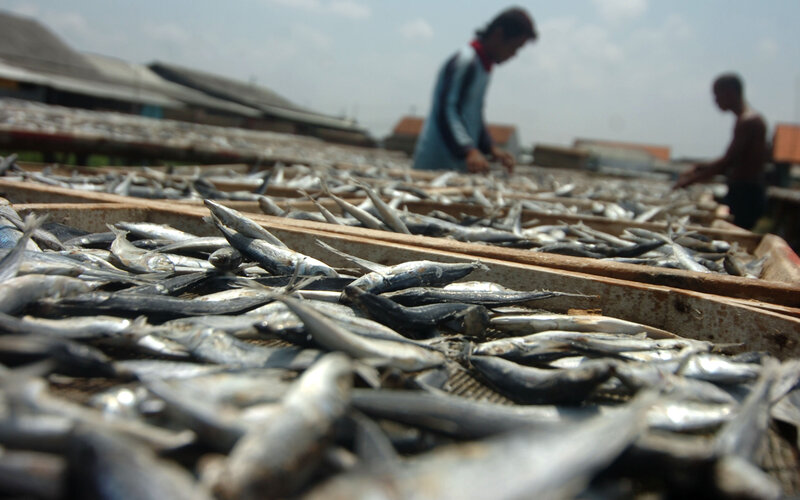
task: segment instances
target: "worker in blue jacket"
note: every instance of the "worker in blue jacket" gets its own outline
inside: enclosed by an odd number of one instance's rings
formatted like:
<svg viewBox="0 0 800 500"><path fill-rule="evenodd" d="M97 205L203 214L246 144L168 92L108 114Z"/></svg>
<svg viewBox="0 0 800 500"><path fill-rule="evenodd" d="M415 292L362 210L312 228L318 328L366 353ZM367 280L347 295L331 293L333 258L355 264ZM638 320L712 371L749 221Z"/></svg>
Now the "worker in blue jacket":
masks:
<svg viewBox="0 0 800 500"><path fill-rule="evenodd" d="M487 130L483 115L485 95L493 66L511 59L526 42L535 40L537 36L532 19L525 10L515 7L501 12L482 30L477 31L475 40L449 58L439 72L435 87L432 107L416 146L414 157L414 168L425 170L454 170L473 173L489 173L489 163L487 156L498 161L511 173L515 162L512 155L495 147Z"/></svg>

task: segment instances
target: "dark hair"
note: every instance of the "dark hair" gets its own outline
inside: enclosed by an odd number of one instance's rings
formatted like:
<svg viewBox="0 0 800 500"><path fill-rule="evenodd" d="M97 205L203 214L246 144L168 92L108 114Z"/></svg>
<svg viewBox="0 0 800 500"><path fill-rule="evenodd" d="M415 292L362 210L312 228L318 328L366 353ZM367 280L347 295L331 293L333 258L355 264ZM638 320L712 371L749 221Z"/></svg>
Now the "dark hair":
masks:
<svg viewBox="0 0 800 500"><path fill-rule="evenodd" d="M717 77L714 82L713 87L715 89L729 89L734 91L737 95L742 96L744 89L744 85L740 76L734 73L726 73Z"/></svg>
<svg viewBox="0 0 800 500"><path fill-rule="evenodd" d="M484 28L475 32L479 40L483 40L498 28L502 29L505 39L515 38L521 36L535 40L538 36L535 29L533 21L529 14L524 9L517 7L513 7L505 10L499 14Z"/></svg>

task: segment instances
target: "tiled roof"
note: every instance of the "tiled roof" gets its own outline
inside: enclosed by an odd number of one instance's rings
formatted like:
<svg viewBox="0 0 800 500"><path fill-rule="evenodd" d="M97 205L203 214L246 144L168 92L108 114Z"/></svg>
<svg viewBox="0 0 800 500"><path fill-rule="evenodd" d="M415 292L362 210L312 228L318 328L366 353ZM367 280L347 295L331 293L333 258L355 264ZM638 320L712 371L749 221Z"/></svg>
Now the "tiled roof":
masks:
<svg viewBox="0 0 800 500"><path fill-rule="evenodd" d="M415 137L419 135L422 129L424 122L424 118L418 117L407 116L402 118L396 125L393 130L393 136L410 136Z"/></svg>
<svg viewBox="0 0 800 500"><path fill-rule="evenodd" d="M405 116L397 123L392 132L392 136L397 137L417 137L421 132L424 122L424 117ZM509 125L488 124L487 126L490 135L495 144L500 145L506 145L516 131L516 127Z"/></svg>
<svg viewBox="0 0 800 500"><path fill-rule="evenodd" d="M800 124L776 124L773 142L773 160L777 162L788 163L800 163Z"/></svg>
<svg viewBox="0 0 800 500"><path fill-rule="evenodd" d="M576 148L586 145L595 145L616 148L640 151L646 152L655 158L666 161L670 161L670 148L665 146L652 145L633 143L587 139L576 139L574 144Z"/></svg>

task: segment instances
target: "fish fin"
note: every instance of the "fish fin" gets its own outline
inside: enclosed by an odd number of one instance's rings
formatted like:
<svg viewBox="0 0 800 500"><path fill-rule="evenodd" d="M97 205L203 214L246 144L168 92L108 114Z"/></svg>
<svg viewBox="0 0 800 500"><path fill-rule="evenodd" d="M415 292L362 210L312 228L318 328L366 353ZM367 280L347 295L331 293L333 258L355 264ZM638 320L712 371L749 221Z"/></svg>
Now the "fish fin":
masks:
<svg viewBox="0 0 800 500"><path fill-rule="evenodd" d="M237 287L242 288L248 288L256 290L261 291L267 292L271 294L283 294L287 292L281 290L277 292L274 289L255 280L248 279L237 277L232 281Z"/></svg>
<svg viewBox="0 0 800 500"><path fill-rule="evenodd" d="M777 380L771 389L770 394L770 400L773 404L795 389L800 381L800 360L787 360L779 366Z"/></svg>
<svg viewBox="0 0 800 500"><path fill-rule="evenodd" d="M318 239L315 241L322 247L372 272L385 273L389 270L389 266L385 266L374 262L351 255L337 249Z"/></svg>
<svg viewBox="0 0 800 500"><path fill-rule="evenodd" d="M296 266L290 279L286 286L281 289L280 293L288 295L304 288L311 283L324 277L320 275L310 276L303 277L301 280L299 274L300 270L300 266Z"/></svg>
<svg viewBox="0 0 800 500"><path fill-rule="evenodd" d="M49 218L49 214L46 213L42 215L38 216L30 212L25 218L21 225L18 226L21 231L26 232L32 233L41 227L44 222ZM17 221L9 219L13 223L17 225Z"/></svg>
<svg viewBox="0 0 800 500"><path fill-rule="evenodd" d="M124 329L123 333L131 337L135 341L152 334L150 326L147 321L147 317L143 315L136 317L128 327Z"/></svg>
<svg viewBox="0 0 800 500"><path fill-rule="evenodd" d="M351 411L350 418L355 427L355 440L354 445L356 454L359 458L361 463L366 465L367 469L374 470L380 468L390 467L399 463L399 456L388 437L376 422L362 413L357 411Z"/></svg>
<svg viewBox="0 0 800 500"><path fill-rule="evenodd" d="M455 373L459 371L467 372L457 363L446 361L444 365L427 370L414 377L413 381L419 388L428 392L437 393L447 393L451 387L449 383Z"/></svg>
<svg viewBox="0 0 800 500"><path fill-rule="evenodd" d="M17 274L24 258L23 253L34 232L37 230L47 217L47 213L44 216L38 217L30 213L25 219L22 225L23 233L15 245L0 261L0 276L4 280L15 277Z"/></svg>
<svg viewBox="0 0 800 500"><path fill-rule="evenodd" d="M374 389L380 389L381 385L380 375L376 367L370 364L357 360L353 360L353 370L368 386Z"/></svg>
<svg viewBox="0 0 800 500"><path fill-rule="evenodd" d="M129 232L126 230L124 230L117 227L112 224L106 224L106 225L112 233L116 236L122 235L124 238Z"/></svg>

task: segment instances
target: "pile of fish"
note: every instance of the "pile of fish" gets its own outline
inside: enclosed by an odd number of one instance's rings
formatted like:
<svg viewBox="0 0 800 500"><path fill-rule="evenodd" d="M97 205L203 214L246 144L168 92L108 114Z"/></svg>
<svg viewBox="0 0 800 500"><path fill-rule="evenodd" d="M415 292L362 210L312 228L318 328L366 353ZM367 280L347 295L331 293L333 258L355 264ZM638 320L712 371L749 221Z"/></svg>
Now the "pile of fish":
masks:
<svg viewBox="0 0 800 500"><path fill-rule="evenodd" d="M427 174L413 171L408 159L386 150L335 146L311 139L284 136L298 152L265 155L265 159L277 164L268 170L255 169L247 173L215 168L210 166L187 173L185 166L168 169L183 174L167 175L162 171L146 168L138 170L63 176L46 171L42 173L19 171L6 173L28 180L78 189L107 192L147 198L222 199L253 200L254 193L272 186L317 191L326 183L334 190L352 191L356 180L384 190L411 190L416 197L444 204L463 203L477 204L491 213L521 203L525 209L550 214L602 216L613 220L633 220L640 222L673 220L689 216L706 220L713 219L718 206L709 187L693 186L689 189L672 191L668 182L639 179L634 181L589 173L525 166L518 167L515 175L472 176L448 172L426 181ZM231 192L214 187L216 182L252 185L251 192Z"/></svg>
<svg viewBox="0 0 800 500"><path fill-rule="evenodd" d="M254 201L271 186L286 187L294 189L303 189L313 184L320 185L322 179L316 173L311 180L307 174L289 180L283 172L307 172L310 168L300 164L286 168L279 162L273 175L273 169L262 170L257 166L248 172L240 172L231 167L200 166L190 167L170 167L164 170L149 167L127 168L85 169L79 173L76 169L66 173L57 166L47 166L40 171L22 168L17 163L17 155L13 154L0 160L0 175L9 180L31 182L83 191L109 193L151 199L203 200L207 198L223 200ZM377 172L393 172L391 158L369 158L371 165L384 165L366 167L361 171L370 176ZM232 191L218 188L216 183L233 183L252 187L252 189ZM331 184L336 186L334 190L352 191L351 187L343 184L352 178L348 173L341 181L332 179ZM328 172L337 172L335 168L327 168Z"/></svg>
<svg viewBox="0 0 800 500"><path fill-rule="evenodd" d="M0 174L9 180L40 183L45 185L90 192L105 193L151 199L188 200L206 198L245 201L257 201L259 192L243 191L232 192L219 190L212 184L199 175L191 176L171 176L159 171L145 167L142 172L134 171L126 171L95 173L79 173L75 171L68 175L54 171L47 166L41 171L27 171L17 167L15 163L16 155L10 155L0 166Z"/></svg>
<svg viewBox="0 0 800 500"><path fill-rule="evenodd" d="M18 132L22 131L42 133L85 140L92 140L140 147L148 145L203 152L235 152L243 157L266 158L279 158L300 163L328 164L332 162L367 163L374 165L384 160L391 162L399 161L399 155L373 149L335 145L315 138L282 133L198 124L166 119L158 119L121 113L78 109L4 97L0 101L0 131Z"/></svg>
<svg viewBox="0 0 800 500"><path fill-rule="evenodd" d="M685 190L672 190L669 182L640 179L634 180L595 175L587 172L574 172L536 167L518 167L514 176L500 175L476 176L446 172L428 180L421 177L421 173L404 168L386 168L382 166L350 165L346 168L317 164L285 166L279 163L268 172L255 173L245 176L231 172L205 174L204 179L213 185L216 181L250 184L256 189L270 186L304 190L313 194L327 186L337 194L353 193L359 190L359 184L365 183L390 198L401 195L404 201L424 200L444 205L469 204L480 207L489 214L515 208L520 204L522 209L552 215L575 215L598 216L613 220L629 220L639 222L669 222L681 220L713 220L719 206L713 199L713 190L705 186L694 186Z"/></svg>
<svg viewBox="0 0 800 500"><path fill-rule="evenodd" d="M482 262L412 261L384 267L323 243L319 251L355 267L337 267L290 249L277 237L240 213L207 199L208 219L220 236L198 237L175 228L140 222L118 222L102 233L90 233L29 215L23 220L10 205L0 205L0 433L0 495L30 498L458 498L570 498L699 495L722 498L777 498L788 492L762 467L765 441L778 420L791 429L800 425L800 363L757 352L723 355L728 347L676 336L667 331L606 316L555 314L539 308L542 299L569 293L545 290L517 291L474 278L492 276Z"/></svg>
<svg viewBox="0 0 800 500"><path fill-rule="evenodd" d="M760 278L764 262L736 244L710 238L702 233L689 229L690 215L698 206L686 194L650 189L650 196L662 195L662 205L647 205L652 201L620 188L625 184L612 183L620 193L630 195L625 202L598 201L609 192L601 187L579 190L574 183L562 185L550 175L520 176L518 185L528 185L527 193L537 192L536 200L522 197L523 189L509 190L500 178L459 176L451 172L443 174L422 187L405 173L377 167L348 170L297 165L242 174L216 169L198 170L192 175L172 176L153 169L120 173L58 175L48 172L28 172L15 166L13 157L8 157L0 167L0 172L10 178L70 188L148 198L191 199L215 199L258 202L266 214L431 236L560 254L700 272ZM666 231L631 227L618 236L596 230L583 223L540 224L536 219L523 221L523 215L532 212L544 214L600 214L608 218L646 222L667 217ZM486 216L454 216L439 210L424 214L400 210L400 206L421 201L435 202L445 206L461 203L482 207ZM297 199L274 199L264 195L268 188L276 186L290 188L306 195L316 207L313 211L289 209ZM223 191L214 184L225 179L253 185L253 191ZM441 188L452 187L453 182L463 183L465 178L470 181L469 196L436 192ZM579 210L578 205L564 206L565 196L579 195L586 210ZM338 217L319 201L326 200L336 202ZM363 203L356 205L348 201L357 196L363 197ZM548 203L546 194L562 201ZM492 201L484 193L484 189L494 194ZM541 191L545 186L553 191Z"/></svg>
<svg viewBox="0 0 800 500"><path fill-rule="evenodd" d="M659 267L675 268L704 273L716 273L757 278L761 275L764 259L757 259L739 246L722 240L715 240L700 232L687 229L687 219L668 226L665 233L639 227L630 227L618 236L594 229L582 222L554 224L522 223L523 210L528 207L524 201L518 201L500 216L477 217L467 215L457 218L438 209L427 215L398 210L400 205L424 199L398 185L382 190L373 188L359 180L354 180L352 186L366 195L363 202L357 205L337 195L323 183L323 193L315 197L306 194L320 214L285 209L268 197L260 195L257 200L262 211L269 215L308 219L342 225L356 225L372 229L392 231L400 233L452 238L461 241L519 248L529 248L534 251L600 259ZM325 198L333 200L343 216L337 216L319 202ZM340 185L337 192L342 193L344 185Z"/></svg>

